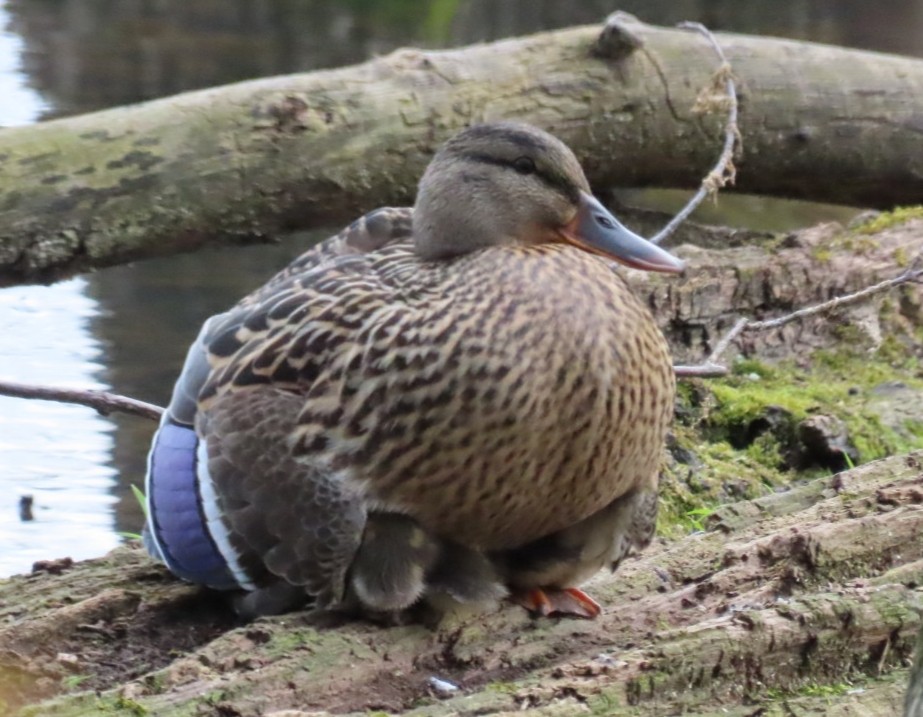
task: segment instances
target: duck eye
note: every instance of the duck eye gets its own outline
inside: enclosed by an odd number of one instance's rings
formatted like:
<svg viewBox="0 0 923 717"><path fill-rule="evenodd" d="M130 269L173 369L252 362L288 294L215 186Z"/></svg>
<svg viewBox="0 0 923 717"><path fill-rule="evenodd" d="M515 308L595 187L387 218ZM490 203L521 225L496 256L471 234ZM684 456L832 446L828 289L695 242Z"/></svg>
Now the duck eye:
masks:
<svg viewBox="0 0 923 717"><path fill-rule="evenodd" d="M513 168L520 174L526 175L535 173L536 167L534 160L530 157L522 156L514 160L512 164Z"/></svg>

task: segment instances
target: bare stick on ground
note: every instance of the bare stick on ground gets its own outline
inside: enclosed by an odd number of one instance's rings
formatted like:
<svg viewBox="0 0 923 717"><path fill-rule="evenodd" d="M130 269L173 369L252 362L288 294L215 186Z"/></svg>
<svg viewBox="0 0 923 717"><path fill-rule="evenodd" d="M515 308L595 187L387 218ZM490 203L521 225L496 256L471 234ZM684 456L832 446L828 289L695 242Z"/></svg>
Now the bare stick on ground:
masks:
<svg viewBox="0 0 923 717"><path fill-rule="evenodd" d="M719 363L720 357L742 333L768 330L780 327L791 322L860 302L874 295L910 282L919 282L923 274L923 255L917 257L910 267L897 276L861 290L847 294L813 306L798 310L771 320L757 321L741 318L733 326L719 341L704 363L696 365L680 365L674 367L677 376L686 378L695 377L705 378L722 376L728 373L727 367Z"/></svg>

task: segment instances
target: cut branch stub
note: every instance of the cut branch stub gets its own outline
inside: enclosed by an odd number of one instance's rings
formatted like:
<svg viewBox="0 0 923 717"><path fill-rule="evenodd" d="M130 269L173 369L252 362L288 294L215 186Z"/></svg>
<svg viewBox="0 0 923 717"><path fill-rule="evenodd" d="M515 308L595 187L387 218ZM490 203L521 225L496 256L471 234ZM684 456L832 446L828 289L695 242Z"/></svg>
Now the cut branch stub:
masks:
<svg viewBox="0 0 923 717"><path fill-rule="evenodd" d="M632 30L631 25L637 25L641 24L637 18L625 12L618 11L608 16L603 29L592 48L591 53L594 57L616 61L620 61L642 47L644 43L642 38Z"/></svg>

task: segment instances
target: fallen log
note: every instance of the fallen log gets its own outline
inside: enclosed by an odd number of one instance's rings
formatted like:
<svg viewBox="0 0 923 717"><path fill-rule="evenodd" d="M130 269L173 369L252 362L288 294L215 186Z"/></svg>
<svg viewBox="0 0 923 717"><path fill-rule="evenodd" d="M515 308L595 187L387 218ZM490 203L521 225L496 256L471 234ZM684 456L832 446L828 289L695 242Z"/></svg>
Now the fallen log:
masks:
<svg viewBox="0 0 923 717"><path fill-rule="evenodd" d="M409 715L562 714L588 710L611 715L713 714L719 708L767 709L808 694L812 686L829 685L827 700L868 683L876 700L901 703L908 659L920 621L918 586L923 582L923 452L878 461L777 494L721 509L709 518L707 531L673 543L660 543L610 576L597 576L590 587L607 607L598 621L534 620L509 605L485 614L455 613L434 629L418 626L385 628L359 623L320 627L304 612L233 627L233 616L213 596L177 582L135 548L121 548L101 559L0 582L0 693L10 709L62 692L74 693L36 708L41 715L179 715L204 710L231 715L266 714L296 708L312 715L380 711Z"/></svg>
<svg viewBox="0 0 923 717"><path fill-rule="evenodd" d="M716 65L710 44L698 34L649 26L621 19L604 27L585 27L445 52L406 50L351 68L259 80L27 127L0 130L0 285L53 280L88 269L195 248L210 242L261 241L293 229L342 223L375 206L409 203L421 170L439 143L468 122L501 118L528 121L557 133L575 149L595 186L696 186L714 159L723 127L722 101L707 97L704 115L692 111L701 90L711 86ZM748 192L879 207L918 202L923 195L923 105L923 61L799 42L725 34L717 36L740 83L743 153L738 162L737 189Z"/></svg>
<svg viewBox="0 0 923 717"><path fill-rule="evenodd" d="M808 367L793 380L796 406L778 406L780 377L749 375L756 365L720 384L681 383L681 403L663 488L662 515L671 535L611 575L598 575L589 588L607 608L598 622L534 621L510 606L478 614L456 612L436 627L410 626L387 628L360 623L320 626L305 612L241 625L222 599L179 582L135 547L122 548L102 559L75 564L67 560L42 561L31 574L0 581L0 705L32 715L262 714L299 709L321 714L387 712L414 715L489 715L524 709L527 715L568 714L586 710L615 715L726 714L839 714L896 714L903 700L923 581L923 455L920 451L817 478L785 490L792 473L770 475L748 452L777 431L779 447L798 433L783 425L752 433L767 411L791 411L790 425L826 410L848 422L857 443L864 425L866 443L923 423L918 410L866 418L882 385L915 410L923 391L912 371L923 314L923 285L910 283L865 305L771 332L743 336L747 355L788 359ZM826 226L804 230L771 245L719 250L679 248L692 265L687 277L671 282L637 274L635 288L655 310L677 353L700 358L738 314L778 313L897 274L920 251L923 219L905 211L850 229ZM703 530L689 536L691 493L710 506L733 495L764 495L728 505L698 519ZM813 350L841 348L852 355L846 371L810 369ZM801 395L835 376L832 404L819 409ZM730 413L749 442L730 453L728 427L719 413ZM763 385L766 396L745 398L748 407L727 405L729 387L743 393ZM875 369L865 378L851 372L873 360L905 367L891 374ZM907 342L904 353L882 346L885 340ZM711 450L723 451L724 469L708 457ZM706 396L708 386L722 385L724 392Z"/></svg>

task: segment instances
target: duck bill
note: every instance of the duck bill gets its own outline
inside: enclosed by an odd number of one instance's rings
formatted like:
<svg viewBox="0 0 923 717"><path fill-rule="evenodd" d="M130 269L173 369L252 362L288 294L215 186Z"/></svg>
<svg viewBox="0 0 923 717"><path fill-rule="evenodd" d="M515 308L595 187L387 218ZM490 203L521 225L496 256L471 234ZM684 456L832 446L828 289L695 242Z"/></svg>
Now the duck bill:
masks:
<svg viewBox="0 0 923 717"><path fill-rule="evenodd" d="M627 266L641 270L671 273L681 273L684 269L684 262L623 226L596 198L582 191L577 213L573 220L559 230L564 240L585 250L611 258Z"/></svg>

